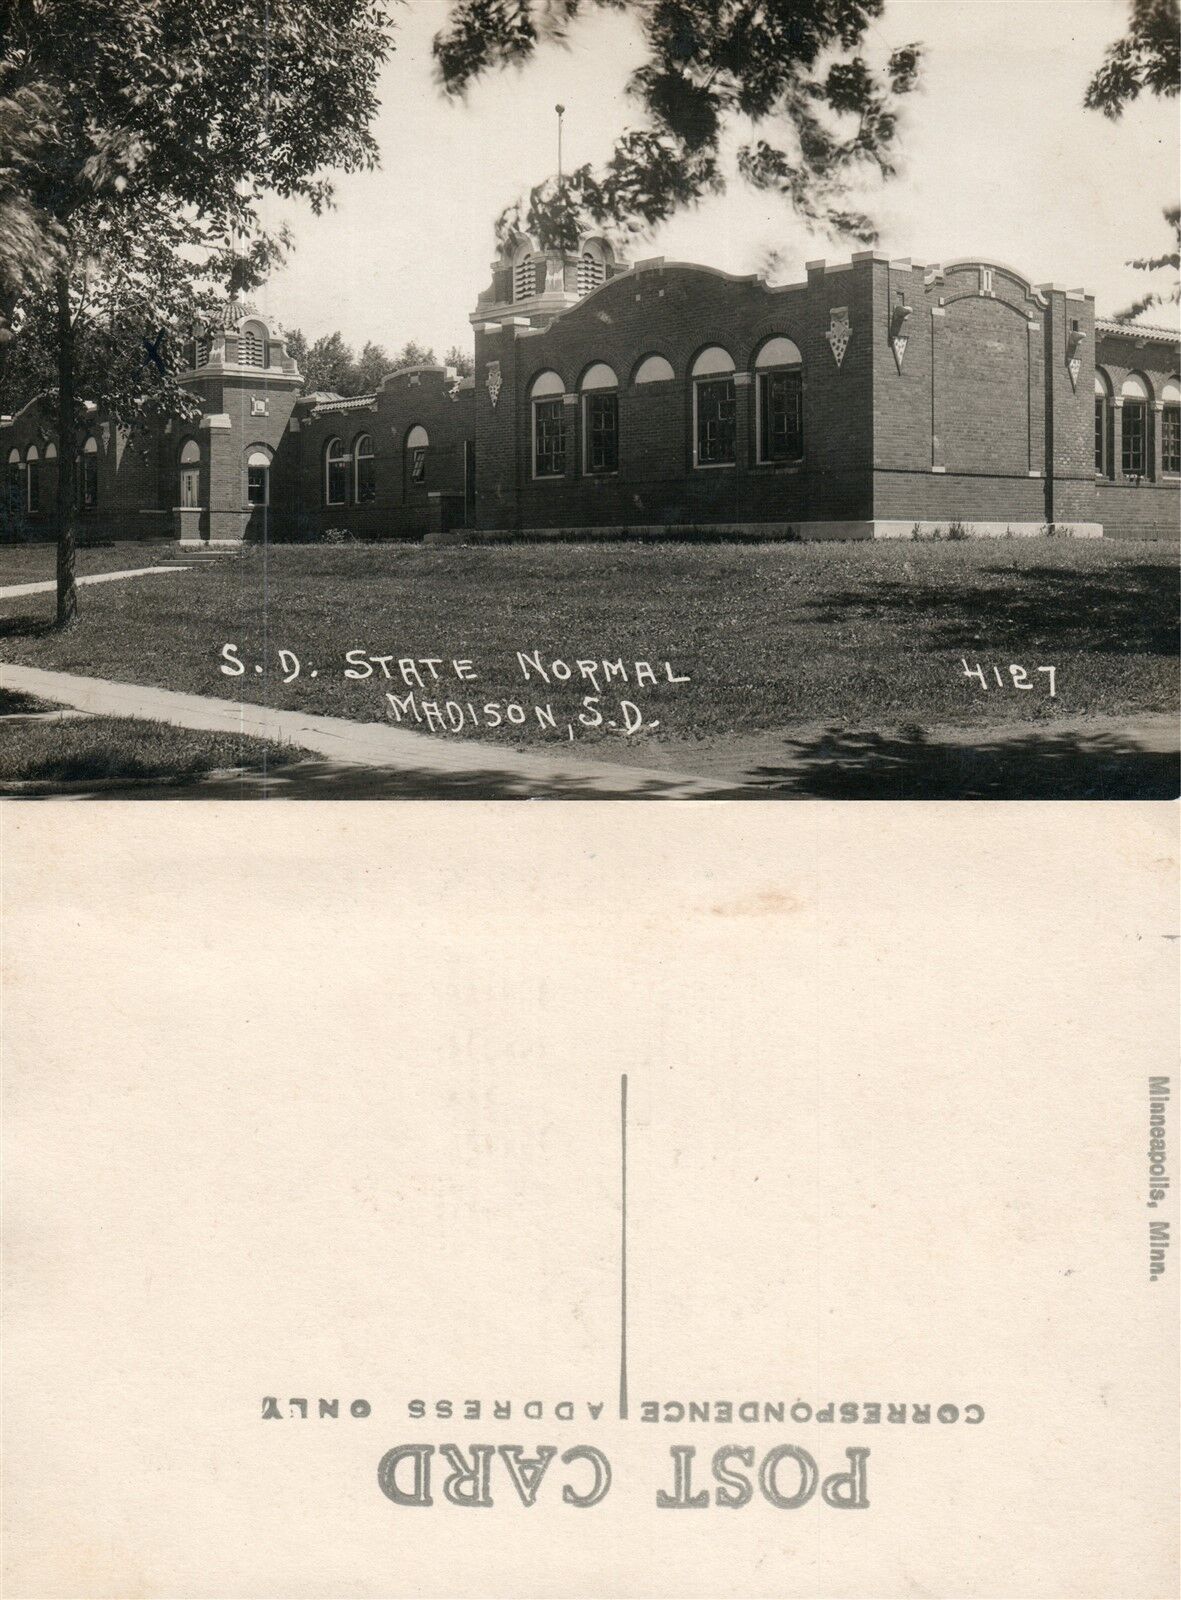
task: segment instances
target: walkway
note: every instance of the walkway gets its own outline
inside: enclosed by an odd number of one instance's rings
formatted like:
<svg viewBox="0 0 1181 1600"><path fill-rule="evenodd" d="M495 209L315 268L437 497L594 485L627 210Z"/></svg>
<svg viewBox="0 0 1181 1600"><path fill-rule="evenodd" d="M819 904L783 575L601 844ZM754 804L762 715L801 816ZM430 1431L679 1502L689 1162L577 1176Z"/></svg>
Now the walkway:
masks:
<svg viewBox="0 0 1181 1600"><path fill-rule="evenodd" d="M105 583L120 580L172 573L189 570L187 566L172 565L114 571L75 577L76 586ZM56 592L56 579L11 585L0 586L0 599L14 598L43 593Z"/></svg>
<svg viewBox="0 0 1181 1600"><path fill-rule="evenodd" d="M357 794L489 798L623 798L696 799L752 797L729 778L694 777L675 772L595 762L549 751L528 752L442 735L433 736L383 724L367 723L0 663L0 685L81 711L161 722L189 728L258 737L330 757L332 769L289 775L307 792L308 786L327 792L332 774L348 767ZM282 769L266 777L271 793L289 786Z"/></svg>

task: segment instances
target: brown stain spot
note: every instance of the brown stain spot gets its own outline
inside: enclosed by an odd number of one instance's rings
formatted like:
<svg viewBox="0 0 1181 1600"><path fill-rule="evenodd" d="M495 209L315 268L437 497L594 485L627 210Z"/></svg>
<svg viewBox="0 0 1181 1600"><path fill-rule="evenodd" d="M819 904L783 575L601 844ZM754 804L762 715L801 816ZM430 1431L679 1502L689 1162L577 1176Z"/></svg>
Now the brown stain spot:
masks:
<svg viewBox="0 0 1181 1600"><path fill-rule="evenodd" d="M802 910L804 903L800 897L792 892L778 889L767 889L740 896L732 900L718 902L708 907L713 916L727 917L757 917L795 914Z"/></svg>

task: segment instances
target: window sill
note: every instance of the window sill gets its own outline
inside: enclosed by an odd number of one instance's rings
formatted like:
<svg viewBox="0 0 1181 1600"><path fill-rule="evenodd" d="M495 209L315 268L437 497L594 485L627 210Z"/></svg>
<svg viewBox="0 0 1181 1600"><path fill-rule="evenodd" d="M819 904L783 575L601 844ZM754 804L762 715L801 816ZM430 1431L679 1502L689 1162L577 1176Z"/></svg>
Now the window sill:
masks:
<svg viewBox="0 0 1181 1600"><path fill-rule="evenodd" d="M694 462L694 470L698 471L735 470L737 464L733 461L728 462L708 463Z"/></svg>

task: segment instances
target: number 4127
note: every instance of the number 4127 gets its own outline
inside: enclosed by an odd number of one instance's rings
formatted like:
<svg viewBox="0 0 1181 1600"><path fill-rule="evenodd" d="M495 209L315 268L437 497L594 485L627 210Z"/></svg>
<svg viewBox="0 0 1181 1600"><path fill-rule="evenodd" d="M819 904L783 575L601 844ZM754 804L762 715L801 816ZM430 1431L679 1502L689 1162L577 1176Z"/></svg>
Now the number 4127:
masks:
<svg viewBox="0 0 1181 1600"><path fill-rule="evenodd" d="M1033 691L1037 685L1024 667L1016 664L1009 664L1004 672L1000 666L993 664L990 670L998 689L1009 689L1023 691ZM989 686L986 667L978 663L970 668L965 658L961 658L964 676L978 680L981 689L988 691ZM1036 666L1033 671L1047 676L1049 697L1056 698L1056 666Z"/></svg>

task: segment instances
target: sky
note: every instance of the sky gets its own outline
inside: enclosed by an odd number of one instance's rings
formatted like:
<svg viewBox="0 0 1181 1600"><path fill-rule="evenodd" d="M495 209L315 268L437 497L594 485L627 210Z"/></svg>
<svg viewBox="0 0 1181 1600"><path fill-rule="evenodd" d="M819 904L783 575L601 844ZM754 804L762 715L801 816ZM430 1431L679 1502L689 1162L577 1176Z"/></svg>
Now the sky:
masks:
<svg viewBox="0 0 1181 1600"><path fill-rule="evenodd" d="M1094 293L1099 314L1117 312L1145 289L1145 275L1126 266L1129 257L1162 253L1169 241L1161 210L1178 196L1178 104L1144 97L1115 123L1081 107L1087 80L1127 21L1127 0L889 0L866 45L871 56L916 39L926 47L922 89L905 100L898 176L864 195L882 234L878 249L929 264L973 256L1013 266L1036 283L1055 282ZM395 8L397 49L382 71L375 133L381 152L380 170L338 177L336 208L316 218L307 208L270 204L268 221L287 221L296 239L294 254L256 300L275 321L313 337L338 329L357 348L368 338L394 352L410 338L436 349L470 345L469 315L490 277L495 216L556 167L556 102L565 104L564 167L604 160L621 128L639 116L624 90L629 75L643 58L642 41L631 17L592 9L573 27L567 47L545 46L528 65L482 79L463 101L449 101L434 83L429 43L446 16L445 0L408 0ZM661 255L741 273L758 272L775 251L774 282L800 282L807 259L846 260L854 247L808 231L784 200L752 191L736 179L726 194L678 216L627 252L632 260Z"/></svg>

